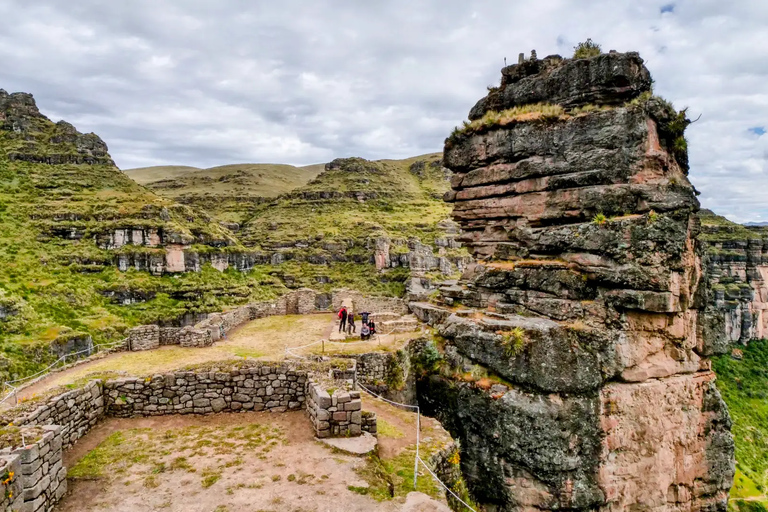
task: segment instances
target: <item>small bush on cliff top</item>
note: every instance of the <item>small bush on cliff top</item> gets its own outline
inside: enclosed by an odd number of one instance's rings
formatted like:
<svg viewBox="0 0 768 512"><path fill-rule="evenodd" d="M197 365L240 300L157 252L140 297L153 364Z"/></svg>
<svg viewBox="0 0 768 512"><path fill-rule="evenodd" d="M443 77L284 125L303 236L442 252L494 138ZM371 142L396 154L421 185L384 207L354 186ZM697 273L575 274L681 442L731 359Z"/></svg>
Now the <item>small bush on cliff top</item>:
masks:
<svg viewBox="0 0 768 512"><path fill-rule="evenodd" d="M589 38L585 41L580 43L574 47L574 51L573 58L580 59L593 57L602 54L601 46L598 44L593 42L591 38Z"/></svg>

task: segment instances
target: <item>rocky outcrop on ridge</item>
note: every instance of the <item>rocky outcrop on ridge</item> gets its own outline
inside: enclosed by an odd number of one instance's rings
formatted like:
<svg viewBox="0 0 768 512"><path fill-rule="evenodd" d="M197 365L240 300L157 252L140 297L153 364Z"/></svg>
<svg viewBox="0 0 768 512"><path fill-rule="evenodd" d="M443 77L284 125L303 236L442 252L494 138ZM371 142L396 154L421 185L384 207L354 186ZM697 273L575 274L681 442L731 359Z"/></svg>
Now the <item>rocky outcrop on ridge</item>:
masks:
<svg viewBox="0 0 768 512"><path fill-rule="evenodd" d="M612 105L621 104L651 89L651 76L637 52L622 53L612 52L587 59L564 59L557 55L548 56L540 60L534 56L514 65L503 68L500 87L491 89L486 97L480 100L471 110L468 116L470 120L479 119L488 111L500 111L517 106L545 102L571 108L591 104Z"/></svg>
<svg viewBox="0 0 768 512"><path fill-rule="evenodd" d="M7 150L7 159L52 164L94 164L115 165L108 153L107 145L94 133L84 134L77 131L74 126L64 121L52 124L40 113L31 94L19 92L10 94L0 88L0 130L10 131L19 135L15 145Z"/></svg>
<svg viewBox="0 0 768 512"><path fill-rule="evenodd" d="M497 511L538 510L665 511L724 510L734 473L730 417L715 385L708 357L722 349L701 334L700 315L704 308L696 193L687 176L687 162L679 140L687 121L666 102L651 96L649 74L638 54L609 54L575 61L553 57L505 68L501 87L472 110L471 118L483 110L534 102L560 105L564 110L555 117L530 115L453 134L445 147L444 163L454 174L446 199L454 203L453 217L464 231L461 238L480 262L443 288L436 304L413 304L414 312L435 324L444 342L443 370L418 381L418 392L422 409L437 416L462 443L462 468L475 501Z"/></svg>

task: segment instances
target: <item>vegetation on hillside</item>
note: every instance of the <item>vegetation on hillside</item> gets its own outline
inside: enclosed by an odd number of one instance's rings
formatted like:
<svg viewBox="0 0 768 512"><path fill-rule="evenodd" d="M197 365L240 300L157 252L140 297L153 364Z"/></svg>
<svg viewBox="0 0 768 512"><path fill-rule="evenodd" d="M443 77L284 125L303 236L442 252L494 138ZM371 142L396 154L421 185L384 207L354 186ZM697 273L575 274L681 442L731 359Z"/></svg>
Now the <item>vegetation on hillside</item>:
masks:
<svg viewBox="0 0 768 512"><path fill-rule="evenodd" d="M359 158L345 161L359 164L332 168L297 190L261 204L255 190L245 187L247 201L235 201L210 211L173 201L141 186L115 167L102 141L92 134L79 134L69 123L54 123L40 114L29 96L0 94L0 319L0 381L32 374L57 358L50 345L90 336L97 343L119 340L130 326L153 322L173 322L186 315L220 310L229 306L276 297L291 287L306 286L322 289L347 286L371 293L402 295L408 272L398 269L380 275L371 262L372 248L367 247L369 237L384 234L403 240L414 236L428 244L438 236L437 223L448 216L448 207L439 199L447 187L437 155L401 161L368 162ZM322 238L337 249L307 244L306 250L330 255L318 265L287 256L284 264L260 265L245 273L230 268L222 273L206 264L199 273L156 275L131 268L121 273L117 268L117 255L164 258L167 248L129 244L109 249L115 230L153 230L201 254L251 251L292 245L302 251L302 241ZM320 172L317 166L296 170L296 179L306 181ZM231 230L217 222L228 217L246 224L243 231ZM256 166L252 169L270 170L277 181L281 166ZM239 175L248 170L224 167L221 176ZM228 180L218 191L227 194Z"/></svg>
<svg viewBox="0 0 768 512"><path fill-rule="evenodd" d="M323 164L302 167L280 164L234 164L203 169L181 166L162 166L131 169L123 171L131 178L162 196L187 204L202 207L218 220L240 223L248 212L247 206L256 202L261 198L271 198L289 192L315 178L323 169Z"/></svg>
<svg viewBox="0 0 768 512"><path fill-rule="evenodd" d="M713 368L718 377L716 383L728 407L733 423L732 430L736 447L737 470L734 485L731 494L732 501L749 500L749 503L732 503L735 510L764 510L768 503L768 402L768 340L752 340L747 347L740 348L744 357L739 360L729 355L720 356L714 359ZM763 508L753 508L762 503Z"/></svg>
<svg viewBox="0 0 768 512"><path fill-rule="evenodd" d="M441 154L431 154L404 160L384 160L371 162L361 159L342 159L304 186L273 201L256 205L240 236L245 245L255 247L277 247L298 241L304 242L308 251L333 252L332 247L339 246L360 250L360 243L381 236L405 239L413 236L428 245L445 233L437 224L450 216L450 207L442 201L442 196L449 186L440 163Z"/></svg>

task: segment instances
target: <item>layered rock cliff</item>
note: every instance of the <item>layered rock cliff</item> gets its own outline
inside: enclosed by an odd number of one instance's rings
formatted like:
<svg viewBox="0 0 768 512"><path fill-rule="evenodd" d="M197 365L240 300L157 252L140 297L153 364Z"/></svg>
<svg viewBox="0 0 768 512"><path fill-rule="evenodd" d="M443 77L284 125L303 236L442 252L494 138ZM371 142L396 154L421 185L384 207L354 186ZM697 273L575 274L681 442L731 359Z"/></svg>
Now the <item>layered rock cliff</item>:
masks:
<svg viewBox="0 0 768 512"><path fill-rule="evenodd" d="M703 231L699 238L703 244L703 265L707 276L706 299L707 306L705 318L702 323L708 337L721 345L723 350L730 344L745 344L754 339L768 338L768 230L763 227L742 226L706 210L699 212Z"/></svg>
<svg viewBox="0 0 768 512"><path fill-rule="evenodd" d="M733 449L728 412L717 391L708 358L720 348L704 336L698 319L705 306L695 190L688 180L683 131L688 121L667 102L651 95L649 73L637 53L611 53L587 59L534 58L502 70L502 83L470 111L471 121L447 138L443 162L454 174L447 197L465 242L480 263L443 288L437 304L414 303L413 310L437 326L443 345L444 367L419 381L419 398L426 412L437 415L462 443L462 467L475 500L494 510L545 510L662 511L724 510L733 475Z"/></svg>

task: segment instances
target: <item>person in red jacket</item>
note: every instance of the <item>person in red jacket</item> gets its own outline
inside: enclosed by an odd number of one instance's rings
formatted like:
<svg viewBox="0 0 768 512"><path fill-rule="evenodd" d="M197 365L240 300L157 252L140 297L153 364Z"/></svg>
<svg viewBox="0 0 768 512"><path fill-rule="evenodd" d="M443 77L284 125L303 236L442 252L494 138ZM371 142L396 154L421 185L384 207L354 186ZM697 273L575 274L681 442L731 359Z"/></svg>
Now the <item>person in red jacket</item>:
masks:
<svg viewBox="0 0 768 512"><path fill-rule="evenodd" d="M340 319L340 323L339 332L344 332L346 328L347 315L348 315L346 306L342 306L338 314L338 316Z"/></svg>

